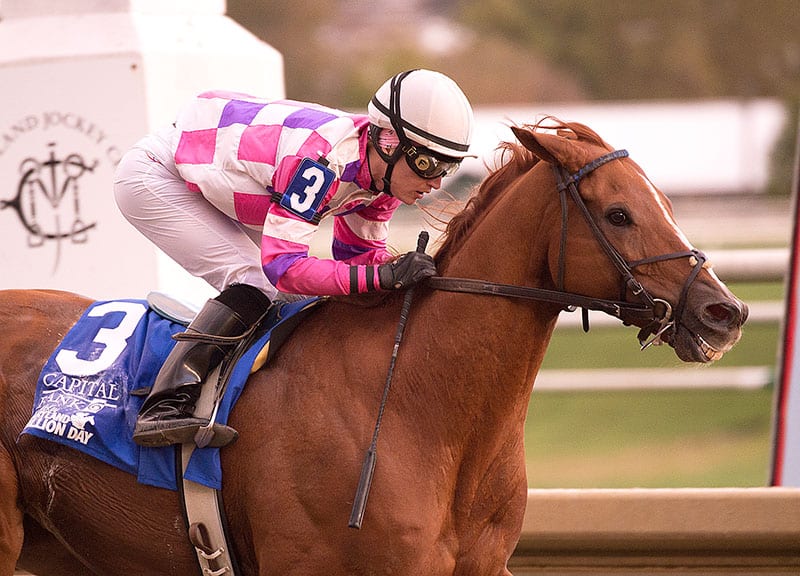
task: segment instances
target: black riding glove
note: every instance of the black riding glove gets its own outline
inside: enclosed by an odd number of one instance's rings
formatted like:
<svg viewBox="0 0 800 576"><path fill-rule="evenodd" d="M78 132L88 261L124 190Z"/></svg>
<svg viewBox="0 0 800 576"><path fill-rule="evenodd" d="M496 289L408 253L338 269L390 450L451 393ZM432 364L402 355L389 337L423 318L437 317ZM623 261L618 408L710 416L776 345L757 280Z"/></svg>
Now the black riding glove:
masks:
<svg viewBox="0 0 800 576"><path fill-rule="evenodd" d="M405 254L396 260L392 262L378 266L379 284L385 290L406 288L438 273L432 257L426 253L413 251Z"/></svg>

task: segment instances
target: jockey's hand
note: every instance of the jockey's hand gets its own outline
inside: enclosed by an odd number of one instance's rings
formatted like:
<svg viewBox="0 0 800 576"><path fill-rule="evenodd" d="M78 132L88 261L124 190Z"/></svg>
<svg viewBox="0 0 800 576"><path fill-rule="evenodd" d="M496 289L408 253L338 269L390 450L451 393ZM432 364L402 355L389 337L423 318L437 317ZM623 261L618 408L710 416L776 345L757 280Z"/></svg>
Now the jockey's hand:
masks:
<svg viewBox="0 0 800 576"><path fill-rule="evenodd" d="M384 290L399 289L408 287L437 274L436 268L432 257L422 252L413 251L405 254L395 261L378 266L378 272L380 285Z"/></svg>

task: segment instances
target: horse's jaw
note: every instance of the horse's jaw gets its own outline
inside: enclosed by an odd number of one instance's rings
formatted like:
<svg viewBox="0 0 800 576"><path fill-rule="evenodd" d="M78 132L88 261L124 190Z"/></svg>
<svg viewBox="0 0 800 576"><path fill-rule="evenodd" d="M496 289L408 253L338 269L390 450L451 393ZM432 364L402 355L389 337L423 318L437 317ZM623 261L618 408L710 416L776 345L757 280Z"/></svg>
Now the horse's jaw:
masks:
<svg viewBox="0 0 800 576"><path fill-rule="evenodd" d="M682 324L667 341L681 360L685 362L704 363L712 363L722 358L741 338L741 328L737 327L727 332L722 336L715 332L709 332L705 330L694 330ZM747 309L745 305L745 315Z"/></svg>

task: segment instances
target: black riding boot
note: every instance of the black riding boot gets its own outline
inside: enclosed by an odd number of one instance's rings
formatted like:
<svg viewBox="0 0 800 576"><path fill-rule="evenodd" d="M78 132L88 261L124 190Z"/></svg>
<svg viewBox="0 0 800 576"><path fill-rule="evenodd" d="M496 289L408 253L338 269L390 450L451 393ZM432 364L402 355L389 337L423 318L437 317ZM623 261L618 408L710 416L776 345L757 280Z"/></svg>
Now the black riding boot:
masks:
<svg viewBox="0 0 800 576"><path fill-rule="evenodd" d="M173 348L157 376L151 392L140 410L133 437L137 444L150 447L192 442L198 429L208 424L208 419L193 417L195 405L201 394L201 387L206 378L237 343L223 344L193 341L179 341ZM228 288L215 298L208 301L187 328L187 332L229 337L242 335L266 312L270 304L269 298L256 288L241 283ZM230 427L215 427L223 438L215 438L214 445L223 445L235 439L236 433Z"/></svg>

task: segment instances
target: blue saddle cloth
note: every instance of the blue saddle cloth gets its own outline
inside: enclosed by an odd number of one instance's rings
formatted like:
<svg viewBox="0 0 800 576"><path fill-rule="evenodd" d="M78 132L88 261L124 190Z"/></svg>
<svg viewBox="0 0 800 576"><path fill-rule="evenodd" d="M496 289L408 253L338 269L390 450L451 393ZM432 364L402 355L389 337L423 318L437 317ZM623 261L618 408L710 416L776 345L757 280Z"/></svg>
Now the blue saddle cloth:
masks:
<svg viewBox="0 0 800 576"><path fill-rule="evenodd" d="M32 416L22 432L75 448L136 476L141 483L176 490L177 486L176 465L176 446L157 448L140 447L131 440L139 410L146 396L134 393L151 387L159 370L175 343L171 335L186 330L183 325L167 319L153 311L144 300L95 301L67 334L44 366L38 379ZM240 359L233 371L219 409L217 421L224 424L243 388L258 354L271 337L273 325ZM222 478L219 448L195 449L184 475L189 480L220 490ZM319 299L283 304L272 321L277 326Z"/></svg>

